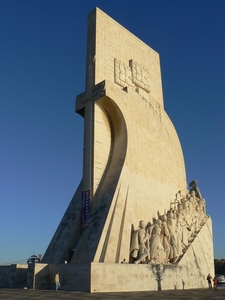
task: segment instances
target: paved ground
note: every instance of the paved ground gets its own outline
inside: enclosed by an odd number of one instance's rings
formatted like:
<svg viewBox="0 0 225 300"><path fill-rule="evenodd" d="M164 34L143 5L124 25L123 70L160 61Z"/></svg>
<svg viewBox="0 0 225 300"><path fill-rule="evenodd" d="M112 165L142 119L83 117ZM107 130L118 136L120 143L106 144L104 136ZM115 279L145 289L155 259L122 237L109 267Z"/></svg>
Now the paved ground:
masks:
<svg viewBox="0 0 225 300"><path fill-rule="evenodd" d="M191 300L193 299L198 300L225 299L225 287L221 288L218 288L218 290L201 289L185 290L157 291L142 292L120 293L96 293L92 294L88 293L71 291L60 291L57 293L51 290L34 290L12 289L0 289L0 299L6 300L4 299L22 300L29 299L33 300L48 299L87 299L108 300L110 299L114 299L121 300L119 299L128 300L148 299L155 300L159 299L170 300L168 299L177 300Z"/></svg>

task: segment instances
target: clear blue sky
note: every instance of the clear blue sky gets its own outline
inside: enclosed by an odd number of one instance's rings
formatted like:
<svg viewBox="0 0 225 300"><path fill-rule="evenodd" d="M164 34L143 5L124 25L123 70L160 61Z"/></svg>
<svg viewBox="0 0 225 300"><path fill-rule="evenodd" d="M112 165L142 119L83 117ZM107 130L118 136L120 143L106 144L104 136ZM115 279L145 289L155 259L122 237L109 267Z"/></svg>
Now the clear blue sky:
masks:
<svg viewBox="0 0 225 300"><path fill-rule="evenodd" d="M206 200L208 214L212 217L213 223L215 259L225 258L225 198L224 194L225 180L225 123L224 119L225 81L225 0L157 0L84 1L60 0L0 0L0 191L0 264L26 260L32 254L44 254L47 247L82 177L83 119L74 110L76 96L84 91L87 18L88 12L97 6L155 50L160 54L165 108L176 128L183 148L188 182L196 178L202 195Z"/></svg>

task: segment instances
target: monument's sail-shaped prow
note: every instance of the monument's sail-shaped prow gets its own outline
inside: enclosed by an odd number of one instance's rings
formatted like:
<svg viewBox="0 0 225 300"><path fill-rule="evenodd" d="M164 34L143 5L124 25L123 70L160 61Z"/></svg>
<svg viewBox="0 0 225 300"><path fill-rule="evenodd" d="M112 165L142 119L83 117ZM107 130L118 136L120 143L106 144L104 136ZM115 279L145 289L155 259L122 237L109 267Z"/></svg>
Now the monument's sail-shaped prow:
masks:
<svg viewBox="0 0 225 300"><path fill-rule="evenodd" d="M159 56L155 51L99 9L95 8L89 15L88 24L86 79L86 91L76 97L76 112L85 118L84 139L83 178L44 256L43 262L52 263L62 263L64 258L75 264L118 263L124 258L128 261L137 263L142 262L143 258L152 262L158 259L160 263L174 262L182 257L185 246L185 237L179 250L177 231L172 227L177 225L182 218L180 202L192 203L187 187L185 165L181 145L175 129L164 109ZM131 234L141 219L148 222L147 248L142 250L145 255L136 260L130 255L131 247L138 253L135 242L131 241ZM194 207L191 213L192 222L189 230L192 236L180 231L180 237L187 235L187 241L196 234L205 223L204 201L200 197L192 206L199 202L198 208L203 215L200 226L193 221L197 213ZM158 229L165 243L160 248L162 253L153 254ZM140 221L140 229L144 230L144 221ZM161 227L161 222L168 227L167 231ZM173 219L170 224L166 221L169 217ZM177 192L180 197L174 197ZM152 242L152 249L148 249ZM208 224L210 233L210 220ZM155 222L158 217L159 223Z"/></svg>

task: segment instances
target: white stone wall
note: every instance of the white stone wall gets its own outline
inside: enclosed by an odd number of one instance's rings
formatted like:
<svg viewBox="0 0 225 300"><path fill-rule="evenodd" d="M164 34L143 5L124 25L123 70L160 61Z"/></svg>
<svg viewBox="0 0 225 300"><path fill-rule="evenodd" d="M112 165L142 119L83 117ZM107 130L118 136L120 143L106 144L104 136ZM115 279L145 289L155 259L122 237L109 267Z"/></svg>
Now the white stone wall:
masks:
<svg viewBox="0 0 225 300"><path fill-rule="evenodd" d="M28 265L18 264L11 264L13 265L1 266L0 267L0 288L18 288L26 286L27 274Z"/></svg>
<svg viewBox="0 0 225 300"><path fill-rule="evenodd" d="M93 151L94 159L93 158L94 163L93 170L94 168L93 181L93 194L95 194L107 165L107 164L111 157L111 155L110 150L111 152L112 134L111 129L108 118L105 112L96 104L95 106L94 115L94 133L95 131L94 140L94 147Z"/></svg>

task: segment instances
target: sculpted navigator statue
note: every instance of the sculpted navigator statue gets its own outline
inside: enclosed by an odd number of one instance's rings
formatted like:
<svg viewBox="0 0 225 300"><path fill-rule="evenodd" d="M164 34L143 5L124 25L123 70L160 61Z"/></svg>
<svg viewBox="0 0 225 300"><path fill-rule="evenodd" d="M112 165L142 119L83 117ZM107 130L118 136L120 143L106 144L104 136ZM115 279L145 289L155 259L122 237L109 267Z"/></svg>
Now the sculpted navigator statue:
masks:
<svg viewBox="0 0 225 300"><path fill-rule="evenodd" d="M165 253L165 261L166 263L170 261L169 260L171 248L169 241L169 236L170 234L167 223L167 220L166 211L163 216L161 216L162 223L161 224L161 239L162 243Z"/></svg>
<svg viewBox="0 0 225 300"><path fill-rule="evenodd" d="M130 255L131 257L137 259L133 262L137 264L146 260L149 256L149 239L150 237L145 228L145 223L142 219L139 223L139 229L133 232L131 242Z"/></svg>
<svg viewBox="0 0 225 300"><path fill-rule="evenodd" d="M202 198L199 188L197 186L197 180L194 180L189 184L190 188L190 195L192 191L194 191L196 195L199 199L203 199Z"/></svg>
<svg viewBox="0 0 225 300"><path fill-rule="evenodd" d="M164 250L164 248L161 241L161 234L162 226L162 222L159 218L159 220L157 220L155 226L153 227L152 234L150 241L150 263L165 263L166 258L166 254Z"/></svg>
<svg viewBox="0 0 225 300"><path fill-rule="evenodd" d="M169 232L169 238L170 250L169 261L173 263L174 263L179 255L178 250L177 233L177 228L176 223L177 225L177 220L176 220L174 215L172 211L171 210L168 212L167 219L167 224Z"/></svg>

